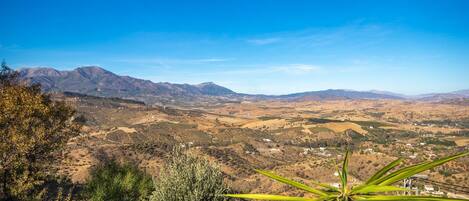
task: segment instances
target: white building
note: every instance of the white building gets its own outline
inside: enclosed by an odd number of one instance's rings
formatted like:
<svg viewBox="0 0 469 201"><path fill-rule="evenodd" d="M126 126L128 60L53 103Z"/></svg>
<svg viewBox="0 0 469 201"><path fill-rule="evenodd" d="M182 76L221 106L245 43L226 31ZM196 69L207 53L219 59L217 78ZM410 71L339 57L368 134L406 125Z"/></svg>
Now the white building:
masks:
<svg viewBox="0 0 469 201"><path fill-rule="evenodd" d="M266 142L272 142L272 140L270 139L264 138L263 141Z"/></svg>
<svg viewBox="0 0 469 201"><path fill-rule="evenodd" d="M424 187L425 191L429 192L433 192L434 191L434 187L431 185L424 185Z"/></svg>

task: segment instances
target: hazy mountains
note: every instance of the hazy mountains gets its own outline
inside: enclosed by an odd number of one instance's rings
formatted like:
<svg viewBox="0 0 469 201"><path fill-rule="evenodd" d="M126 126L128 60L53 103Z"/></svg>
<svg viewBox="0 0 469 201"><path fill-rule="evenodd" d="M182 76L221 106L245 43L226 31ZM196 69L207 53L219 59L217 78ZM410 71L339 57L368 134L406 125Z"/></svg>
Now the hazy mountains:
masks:
<svg viewBox="0 0 469 201"><path fill-rule="evenodd" d="M371 92L359 91L350 90L336 89L328 89L328 90L297 93L279 96L279 98L287 99L300 100L325 100L346 99L402 99L401 97L392 95L375 93Z"/></svg>
<svg viewBox="0 0 469 201"><path fill-rule="evenodd" d="M437 93L423 94L412 97L409 98L412 98L424 101L442 101L452 99L460 99L469 98L469 90L460 90L458 91L451 92L445 93Z"/></svg>
<svg viewBox="0 0 469 201"><path fill-rule="evenodd" d="M199 102L206 102L233 101L258 99L295 100L326 100L349 99L403 99L444 100L450 98L469 98L469 90L455 92L444 94L430 94L414 97L410 97L389 92L377 91L359 91L334 89L319 91L314 91L277 96L265 95L253 95L237 93L227 88L208 82L195 85L185 84L176 84L164 82L155 83L151 81L134 78L127 76L120 76L99 67L92 66L88 67L82 67L69 71L61 71L51 68L25 68L19 70L21 78L30 83L40 83L46 92L71 92L97 96L126 98L144 101L151 104L156 103L172 103L176 104L181 103L185 104Z"/></svg>

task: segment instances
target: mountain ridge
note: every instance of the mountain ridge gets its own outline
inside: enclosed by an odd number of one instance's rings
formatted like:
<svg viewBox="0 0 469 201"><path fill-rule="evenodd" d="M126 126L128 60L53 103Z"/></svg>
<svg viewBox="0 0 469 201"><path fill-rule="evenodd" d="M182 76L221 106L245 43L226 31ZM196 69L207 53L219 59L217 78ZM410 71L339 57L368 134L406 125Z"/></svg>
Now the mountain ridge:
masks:
<svg viewBox="0 0 469 201"><path fill-rule="evenodd" d="M200 101L205 102L232 101L255 100L270 99L291 101L314 100L366 99L409 99L430 101L435 100L447 100L445 97L456 98L469 98L469 90L461 90L456 92L444 93L412 97L391 92L374 90L366 91L360 91L340 89L333 89L314 91L310 91L280 95L246 94L234 92L230 89L216 84L212 82L205 82L198 84L178 84L166 82L157 82L131 77L126 75L122 76L97 66L84 66L69 70L58 70L48 67L26 68L22 68L18 70L21 78L28 83L38 83L42 85L45 92L69 92L106 97L117 97L137 100L152 104L159 103L187 103Z"/></svg>

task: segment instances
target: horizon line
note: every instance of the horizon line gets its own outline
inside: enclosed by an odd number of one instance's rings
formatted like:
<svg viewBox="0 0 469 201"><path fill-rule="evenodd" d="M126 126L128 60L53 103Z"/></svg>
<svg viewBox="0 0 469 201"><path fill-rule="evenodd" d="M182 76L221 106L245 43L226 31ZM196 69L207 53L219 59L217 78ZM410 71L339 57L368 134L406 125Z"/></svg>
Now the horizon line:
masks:
<svg viewBox="0 0 469 201"><path fill-rule="evenodd" d="M250 95L278 96L282 96L296 94L311 92L317 92L333 90L351 91L358 92L368 92L377 94L394 96L404 98L414 98L418 96L430 95L441 94L454 94L455 92L469 90L468 88L459 89L443 92L428 92L416 93L412 94L396 92L391 90L376 89L370 89L362 90L342 88L329 88L317 89L302 91L283 93L274 94L262 93L249 93L236 91L223 85L217 83L213 81L207 81L196 83L179 83L167 81L155 81L150 79L146 79L123 74L119 74L107 69L99 64L88 64L86 65L81 65L64 69L58 69L54 67L45 65L31 66L13 67L11 68L17 71L25 69L51 69L59 71L73 71L80 68L90 68L95 67L112 73L118 76L128 76L135 79L150 81L154 83L159 83L182 84L195 85L207 83L212 83L218 86L226 88L236 93Z"/></svg>

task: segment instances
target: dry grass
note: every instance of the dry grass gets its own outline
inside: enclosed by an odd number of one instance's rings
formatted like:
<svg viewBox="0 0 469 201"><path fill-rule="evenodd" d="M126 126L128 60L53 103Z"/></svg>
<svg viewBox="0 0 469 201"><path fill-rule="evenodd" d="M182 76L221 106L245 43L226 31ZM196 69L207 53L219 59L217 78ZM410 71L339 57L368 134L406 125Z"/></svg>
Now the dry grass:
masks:
<svg viewBox="0 0 469 201"><path fill-rule="evenodd" d="M354 123L348 122L341 122L337 123L333 122L335 123L329 123L321 124L321 126L329 129L339 133L343 132L348 129L351 129L361 134L364 134L369 133L366 130L362 129L363 128L359 125Z"/></svg>

